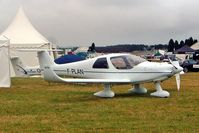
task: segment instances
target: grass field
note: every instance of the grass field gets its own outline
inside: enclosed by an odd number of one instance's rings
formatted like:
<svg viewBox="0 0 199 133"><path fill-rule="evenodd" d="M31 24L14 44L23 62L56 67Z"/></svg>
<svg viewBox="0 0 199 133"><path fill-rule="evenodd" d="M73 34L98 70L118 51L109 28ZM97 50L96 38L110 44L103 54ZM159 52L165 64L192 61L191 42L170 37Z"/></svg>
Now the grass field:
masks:
<svg viewBox="0 0 199 133"><path fill-rule="evenodd" d="M102 85L94 84L85 85L69 84L51 84L51 85L39 78L12 78L12 85L11 89L0 89L0 132L31 132L86 132L90 133L97 132L103 132L107 133L114 132L137 132L141 133L146 132L160 133L169 132L183 132L188 133L192 132L194 133L199 132L199 73L187 73L181 77L181 88L180 92L177 91L176 86L175 79L173 78L162 83L162 87L169 91L172 97L167 98L158 98L150 97L150 93L143 95L128 94L127 90L131 88L131 85L114 85L113 89L116 94L115 98L109 99L100 98L93 96L93 93L102 90ZM150 92L154 91L154 84L145 84L145 86Z"/></svg>

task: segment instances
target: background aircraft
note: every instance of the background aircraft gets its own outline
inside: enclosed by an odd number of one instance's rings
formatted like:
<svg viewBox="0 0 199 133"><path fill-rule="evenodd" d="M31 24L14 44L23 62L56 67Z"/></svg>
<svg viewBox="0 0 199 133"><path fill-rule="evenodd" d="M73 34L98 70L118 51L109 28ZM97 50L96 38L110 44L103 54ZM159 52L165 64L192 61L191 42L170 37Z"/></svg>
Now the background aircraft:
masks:
<svg viewBox="0 0 199 133"><path fill-rule="evenodd" d="M34 66L32 67L25 65L19 57L12 57L11 60L12 65L15 73L17 77L27 77L32 76L41 75L41 70L39 66Z"/></svg>
<svg viewBox="0 0 199 133"><path fill-rule="evenodd" d="M114 97L114 93L111 89L111 84L118 83L130 83L134 84L134 88L129 90L130 92L137 93L147 93L147 90L141 86L142 83L149 82L154 82L156 91L157 92L151 93L151 96L164 97L168 97L171 95L166 91L161 88L160 82L166 80L176 74L176 79L178 91L180 87L180 79L179 74L184 68L180 67L178 62L174 62L170 61L171 64L165 63L149 62L144 59L134 55L126 54L109 54L86 60L73 63L64 64L60 65L54 63L54 62L46 51L39 51L38 55L40 67L44 69L44 79L48 81L57 82L66 82L89 83L104 83L104 90L94 94L95 96L104 97ZM78 77L76 78L62 78L57 75L67 75L73 77Z"/></svg>

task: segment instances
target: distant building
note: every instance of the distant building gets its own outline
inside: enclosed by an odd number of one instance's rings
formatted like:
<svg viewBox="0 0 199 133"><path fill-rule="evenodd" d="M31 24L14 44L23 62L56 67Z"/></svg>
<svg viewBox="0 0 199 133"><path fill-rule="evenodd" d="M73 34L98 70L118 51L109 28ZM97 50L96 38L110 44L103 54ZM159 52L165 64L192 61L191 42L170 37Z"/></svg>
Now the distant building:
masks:
<svg viewBox="0 0 199 133"><path fill-rule="evenodd" d="M191 54L195 53L195 50L186 45L184 45L184 46L176 50L174 53L179 54Z"/></svg>
<svg viewBox="0 0 199 133"><path fill-rule="evenodd" d="M196 50L195 54L193 55L193 59L197 61L199 64L199 42L196 43L191 46L192 49Z"/></svg>
<svg viewBox="0 0 199 133"><path fill-rule="evenodd" d="M199 42L196 43L191 46L192 50L193 49L197 51L199 51Z"/></svg>
<svg viewBox="0 0 199 133"><path fill-rule="evenodd" d="M89 47L80 47L78 48L74 51L75 53L86 52L87 54L88 48Z"/></svg>

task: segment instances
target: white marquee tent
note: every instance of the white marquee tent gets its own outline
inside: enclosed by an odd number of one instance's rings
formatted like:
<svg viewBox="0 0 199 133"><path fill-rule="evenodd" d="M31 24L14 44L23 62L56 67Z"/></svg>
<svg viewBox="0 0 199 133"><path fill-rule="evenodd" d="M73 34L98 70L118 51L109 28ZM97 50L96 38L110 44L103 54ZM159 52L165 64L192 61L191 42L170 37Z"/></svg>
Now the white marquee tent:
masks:
<svg viewBox="0 0 199 133"><path fill-rule="evenodd" d="M196 43L191 46L191 48L195 50L199 50L199 42Z"/></svg>
<svg viewBox="0 0 199 133"><path fill-rule="evenodd" d="M18 56L22 59L24 63L30 66L37 66L39 65L36 52L20 52L16 50L19 49L52 49L52 44L43 36L35 29L26 16L22 8L20 8L16 16L8 27L0 36L0 38L5 37L9 39L10 41L10 53L11 57L14 56ZM12 72L12 76L14 76L13 70Z"/></svg>
<svg viewBox="0 0 199 133"><path fill-rule="evenodd" d="M10 64L9 66L10 62L9 49L9 40L4 39L6 38L0 37L0 60L1 64L0 77L0 88L3 87L10 87L11 83L10 76Z"/></svg>

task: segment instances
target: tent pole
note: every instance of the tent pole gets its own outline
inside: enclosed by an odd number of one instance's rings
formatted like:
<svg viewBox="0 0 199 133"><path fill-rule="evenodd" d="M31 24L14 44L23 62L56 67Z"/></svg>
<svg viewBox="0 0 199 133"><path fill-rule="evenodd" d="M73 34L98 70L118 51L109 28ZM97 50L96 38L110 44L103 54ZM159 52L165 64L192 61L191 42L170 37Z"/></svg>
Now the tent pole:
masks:
<svg viewBox="0 0 199 133"><path fill-rule="evenodd" d="M11 70L10 66L11 68L10 63L10 57L11 59L10 54L10 39L8 39L7 43L8 41L7 49L8 47L8 60L9 68L9 72L10 84L10 88L11 86Z"/></svg>

